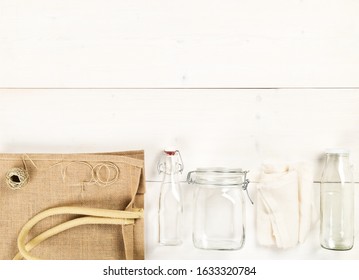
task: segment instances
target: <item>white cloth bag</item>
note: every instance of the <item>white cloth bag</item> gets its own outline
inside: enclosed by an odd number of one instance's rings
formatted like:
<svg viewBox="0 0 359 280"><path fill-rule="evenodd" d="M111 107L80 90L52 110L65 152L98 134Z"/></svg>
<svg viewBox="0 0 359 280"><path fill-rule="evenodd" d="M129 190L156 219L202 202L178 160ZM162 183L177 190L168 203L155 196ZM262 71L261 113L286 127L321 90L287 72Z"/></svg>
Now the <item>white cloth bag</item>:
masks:
<svg viewBox="0 0 359 280"><path fill-rule="evenodd" d="M261 171L257 188L256 215L257 221L257 237L259 244L266 246L275 246L282 249L293 247L300 243L304 242L307 235L310 230L311 226L313 199L313 182L311 169L303 163L288 165L263 165Z"/></svg>

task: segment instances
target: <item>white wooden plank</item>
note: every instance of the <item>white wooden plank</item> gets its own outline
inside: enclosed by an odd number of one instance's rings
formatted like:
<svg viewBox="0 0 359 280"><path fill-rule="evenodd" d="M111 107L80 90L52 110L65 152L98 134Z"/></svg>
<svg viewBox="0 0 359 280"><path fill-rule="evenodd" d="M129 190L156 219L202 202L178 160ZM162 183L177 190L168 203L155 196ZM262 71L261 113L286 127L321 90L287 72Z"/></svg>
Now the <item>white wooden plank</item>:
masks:
<svg viewBox="0 0 359 280"><path fill-rule="evenodd" d="M82 0L78 1L62 0L47 1L1 0L0 5L0 87L359 87L357 76L359 65L359 1L345 0L324 1L278 0L269 1L261 0L200 0L148 1L144 0L118 1Z"/></svg>
<svg viewBox="0 0 359 280"><path fill-rule="evenodd" d="M144 149L146 153L146 174L148 180L160 180L155 167L161 151L167 146L175 146L181 151L185 164L184 180L186 172L200 167L217 166L240 167L251 170L251 177L254 181L257 170L263 162L294 162L302 160L311 163L315 171L315 180L319 180L322 167L321 158L325 149L333 147L344 147L351 150L351 158L355 168L356 179L359 180L359 116L357 107L359 103L359 90L184 90L6 90L0 91L0 102L3 106L0 112L0 151L5 152L91 152L133 149Z"/></svg>

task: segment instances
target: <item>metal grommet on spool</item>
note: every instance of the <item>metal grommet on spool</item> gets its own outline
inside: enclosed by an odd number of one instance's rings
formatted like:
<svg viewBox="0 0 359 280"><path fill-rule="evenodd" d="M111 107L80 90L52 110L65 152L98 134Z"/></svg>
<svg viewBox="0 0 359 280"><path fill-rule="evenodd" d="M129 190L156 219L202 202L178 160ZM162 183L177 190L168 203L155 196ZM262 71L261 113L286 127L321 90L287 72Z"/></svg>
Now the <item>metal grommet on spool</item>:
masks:
<svg viewBox="0 0 359 280"><path fill-rule="evenodd" d="M11 168L6 174L6 182L10 189L17 190L22 188L25 186L29 179L29 175L28 171L22 168Z"/></svg>

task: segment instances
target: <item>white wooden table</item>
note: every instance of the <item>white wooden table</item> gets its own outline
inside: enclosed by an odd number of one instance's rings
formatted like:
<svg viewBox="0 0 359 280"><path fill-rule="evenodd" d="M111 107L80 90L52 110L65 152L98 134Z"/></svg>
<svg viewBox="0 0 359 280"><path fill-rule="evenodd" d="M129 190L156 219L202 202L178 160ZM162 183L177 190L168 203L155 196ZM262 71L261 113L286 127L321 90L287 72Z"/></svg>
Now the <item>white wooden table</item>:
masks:
<svg viewBox="0 0 359 280"><path fill-rule="evenodd" d="M193 248L191 240L191 215L192 187L184 183L186 227L184 244L179 247L162 247L157 244L157 203L161 178L156 172L156 164L161 150L168 145L180 148L185 164L185 173L201 166L218 166L241 167L251 170L251 179L255 182L258 169L263 162L270 161L290 162L303 160L312 164L315 172L313 183L317 202L323 150L332 147L344 147L350 149L357 183L359 176L359 2L347 0L326 1L322 0L303 1L217 0L134 1L96 0L85 1L1 0L0 8L0 152L91 152L133 149L144 149L146 153L147 192L146 197L146 259L359 259L359 244L347 252L332 252L320 248L318 223L314 224L307 242L290 250L277 250L258 246L255 236L254 208L248 205L246 246L241 250L233 252L204 251ZM359 241L358 221L356 217L356 237ZM253 182L251 192L255 195Z"/></svg>

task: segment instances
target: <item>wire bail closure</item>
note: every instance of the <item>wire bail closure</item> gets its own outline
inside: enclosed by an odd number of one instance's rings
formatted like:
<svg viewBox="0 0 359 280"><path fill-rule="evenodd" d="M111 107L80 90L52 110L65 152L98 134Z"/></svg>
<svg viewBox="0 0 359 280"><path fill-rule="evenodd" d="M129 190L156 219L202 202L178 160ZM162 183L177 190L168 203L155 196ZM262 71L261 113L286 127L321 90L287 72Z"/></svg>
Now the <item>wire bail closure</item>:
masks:
<svg viewBox="0 0 359 280"><path fill-rule="evenodd" d="M166 150L164 150L162 155L158 162L157 167L158 173L160 174L165 172L166 170L166 164L165 157L168 156L175 156L177 153L179 157L179 162L175 163L178 167L178 172L182 174L182 173L184 169L184 165L181 154L179 150L170 151Z"/></svg>
<svg viewBox="0 0 359 280"><path fill-rule="evenodd" d="M242 184L242 189L246 191L248 198L252 205L254 205L254 203L249 194L248 190L248 186L250 182L248 178L247 180L245 177L245 180Z"/></svg>
<svg viewBox="0 0 359 280"><path fill-rule="evenodd" d="M201 170L190 171L187 175L187 180L186 180L188 184L195 184L215 186L237 186L237 185L242 187L242 190L246 191L248 198L252 205L254 204L254 203L249 194L248 190L248 186L250 182L246 177L249 171L236 170L230 169L199 169ZM236 174L243 175L243 182L239 183L236 179L231 178L226 181L219 181L224 178L219 177L216 181L216 179L212 180L203 180L192 175L197 174L199 173L201 174L210 173L221 174L225 173L232 174Z"/></svg>

